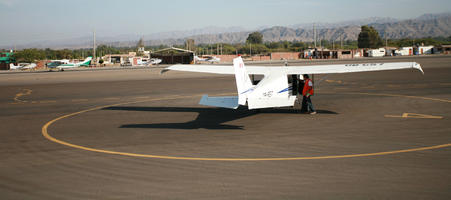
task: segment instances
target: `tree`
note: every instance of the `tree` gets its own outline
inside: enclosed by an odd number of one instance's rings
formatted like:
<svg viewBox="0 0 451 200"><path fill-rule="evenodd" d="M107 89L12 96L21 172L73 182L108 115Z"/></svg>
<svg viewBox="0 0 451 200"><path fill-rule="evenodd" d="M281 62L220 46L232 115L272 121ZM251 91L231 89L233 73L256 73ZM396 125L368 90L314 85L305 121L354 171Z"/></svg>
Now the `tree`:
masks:
<svg viewBox="0 0 451 200"><path fill-rule="evenodd" d="M252 53L252 55L256 54L260 54L269 52L269 50L265 45L261 44L252 44L248 45L240 46L238 49L238 53L243 54L248 54Z"/></svg>
<svg viewBox="0 0 451 200"><path fill-rule="evenodd" d="M269 42L265 43L265 46L270 49L272 50L282 48L282 44L279 42Z"/></svg>
<svg viewBox="0 0 451 200"><path fill-rule="evenodd" d="M229 44L223 44L223 54L235 54L237 50L235 47Z"/></svg>
<svg viewBox="0 0 451 200"><path fill-rule="evenodd" d="M35 49L25 49L15 53L13 56L16 60L18 62L26 62L31 63L29 62L34 62L37 60L41 60L45 59L45 53L43 50Z"/></svg>
<svg viewBox="0 0 451 200"><path fill-rule="evenodd" d="M246 40L247 43L254 44L262 44L263 42L263 35L259 32L253 32L252 34L251 32Z"/></svg>
<svg viewBox="0 0 451 200"><path fill-rule="evenodd" d="M384 45L381 38L380 37L378 32L371 26L370 27L366 26L362 26L361 28L361 32L359 33L358 40L358 47L361 48L378 48Z"/></svg>

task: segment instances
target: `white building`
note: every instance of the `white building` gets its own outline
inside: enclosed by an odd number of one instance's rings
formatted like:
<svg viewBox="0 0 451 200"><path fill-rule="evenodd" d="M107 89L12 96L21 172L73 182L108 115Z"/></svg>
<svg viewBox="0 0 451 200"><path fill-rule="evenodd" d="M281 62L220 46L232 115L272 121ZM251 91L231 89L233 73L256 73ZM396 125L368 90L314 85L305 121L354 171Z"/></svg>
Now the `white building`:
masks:
<svg viewBox="0 0 451 200"><path fill-rule="evenodd" d="M433 50L434 46L419 46L418 49L418 53L419 55L426 54L433 54Z"/></svg>
<svg viewBox="0 0 451 200"><path fill-rule="evenodd" d="M396 53L397 47L385 47L386 52L386 56L392 56L396 55Z"/></svg>
<svg viewBox="0 0 451 200"><path fill-rule="evenodd" d="M384 48L380 48L378 49L374 49L368 50L368 57L381 57L385 56L386 51L385 50Z"/></svg>
<svg viewBox="0 0 451 200"><path fill-rule="evenodd" d="M400 49L395 51L395 55L400 56L406 56L413 55L413 48L411 47L401 47Z"/></svg>

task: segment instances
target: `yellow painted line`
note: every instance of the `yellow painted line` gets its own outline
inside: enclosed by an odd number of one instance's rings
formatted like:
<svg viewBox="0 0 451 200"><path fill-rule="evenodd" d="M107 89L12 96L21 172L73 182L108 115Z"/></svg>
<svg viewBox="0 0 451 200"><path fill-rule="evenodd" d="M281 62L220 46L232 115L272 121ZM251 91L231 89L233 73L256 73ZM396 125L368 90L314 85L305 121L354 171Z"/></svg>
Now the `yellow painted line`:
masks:
<svg viewBox="0 0 451 200"><path fill-rule="evenodd" d="M341 84L344 83L340 80L336 81L337 80L325 80L326 82L331 83L336 83Z"/></svg>
<svg viewBox="0 0 451 200"><path fill-rule="evenodd" d="M364 89L374 89L377 87L375 86L362 86L359 88Z"/></svg>
<svg viewBox="0 0 451 200"><path fill-rule="evenodd" d="M52 100L42 100L44 101L39 101L39 103L55 103L58 101Z"/></svg>
<svg viewBox="0 0 451 200"><path fill-rule="evenodd" d="M385 117L394 118L413 118L430 119L443 119L443 117L441 116L436 116L423 114L411 113L403 113L403 114L399 116L397 115L384 115Z"/></svg>
<svg viewBox="0 0 451 200"><path fill-rule="evenodd" d="M430 86L427 84L413 84L411 85L415 88L424 88Z"/></svg>
<svg viewBox="0 0 451 200"><path fill-rule="evenodd" d="M115 97L112 97L108 98L104 98L104 100L120 100L120 98Z"/></svg>
<svg viewBox="0 0 451 200"><path fill-rule="evenodd" d="M277 161L300 160L308 160L329 159L348 158L361 157L378 156L411 152L437 149L441 148L450 147L451 143L442 144L438 145L423 147L407 149L379 152L371 153L349 154L341 155L319 156L295 157L267 158L214 158L192 157L188 157L166 156L162 155L142 154L122 152L99 149L88 147L83 146L63 141L51 136L48 132L48 127L52 124L59 120L84 113L88 112L102 109L107 107L116 106L127 104L133 104L152 101L170 100L174 99L183 98L188 98L195 97L201 95L194 95L190 96L175 96L163 98L157 98L131 102L127 102L108 105L96 107L76 112L61 116L52 120L48 122L42 127L41 131L43 136L49 140L63 145L71 147L88 151L110 154L117 155L136 157L165 159L182 160L212 161ZM227 94L218 94L221 95L229 95ZM376 94L369 94L372 95L378 95Z"/></svg>
<svg viewBox="0 0 451 200"><path fill-rule="evenodd" d="M81 102L90 101L87 99L74 99L70 101L74 102Z"/></svg>
<svg viewBox="0 0 451 200"><path fill-rule="evenodd" d="M32 91L31 89L22 89L22 91L16 94L14 98L14 101L17 102L26 102L28 101L24 100L18 99L23 96L29 95L33 92Z"/></svg>
<svg viewBox="0 0 451 200"><path fill-rule="evenodd" d="M429 100L434 101L438 101L442 102L451 103L451 100L445 99L432 98L426 97L417 96L401 95L393 94L375 93L367 93L353 92L351 93L347 93L350 94L369 95L374 96L382 96L399 97L411 98L418 99Z"/></svg>
<svg viewBox="0 0 451 200"><path fill-rule="evenodd" d="M138 97L133 98L135 99L148 99L152 97L149 96L142 96Z"/></svg>

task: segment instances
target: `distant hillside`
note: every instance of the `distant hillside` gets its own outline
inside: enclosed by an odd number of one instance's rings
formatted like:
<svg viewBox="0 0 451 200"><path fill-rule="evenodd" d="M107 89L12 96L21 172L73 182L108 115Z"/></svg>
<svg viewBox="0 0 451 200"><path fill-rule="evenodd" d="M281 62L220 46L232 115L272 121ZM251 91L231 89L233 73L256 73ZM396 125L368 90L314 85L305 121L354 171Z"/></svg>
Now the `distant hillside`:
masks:
<svg viewBox="0 0 451 200"><path fill-rule="evenodd" d="M388 38L392 39L409 38L436 37L441 36L451 36L451 14L446 13L436 15L428 14L414 19L397 21L393 19L385 19L385 21L392 21L394 22L380 23L373 23L367 24L375 27L383 38L386 34ZM196 44L203 44L223 42L226 43L244 43L250 31L242 32L200 35L193 36L184 38L147 41L146 45L158 45L163 44L167 45L176 44L183 44L187 38L191 38L195 40ZM313 42L313 32L312 28L299 28L295 29L287 27L276 26L258 31L263 34L265 41L291 41L295 40L309 42ZM330 28L321 28L321 25L317 30L319 39L332 40L357 40L358 35L360 32L360 25L351 25L339 27L335 27L331 25Z"/></svg>
<svg viewBox="0 0 451 200"><path fill-rule="evenodd" d="M392 39L409 38L436 37L443 36L447 37L451 35L451 13L442 13L440 14L426 14L414 19L404 20L399 20L392 18L381 18L375 17L371 18L334 23L316 23L318 35L318 39L333 40L357 40L361 25L367 24L375 27L383 38L386 34L388 38ZM145 45L151 46L158 45L183 45L187 38L194 39L196 44L229 43L244 43L248 35L251 31L247 31L243 28L239 27L212 27L214 26L201 29L196 29L185 31L177 31L156 33L140 36L131 34L114 37L97 37L97 44L105 44L120 47L128 47L135 46L140 37L144 37ZM296 41L313 42L313 24L309 24L298 24L287 27L277 26L256 30L263 34L265 41ZM74 48L90 48L92 45L92 36L76 38L63 40L43 41L17 46L17 48Z"/></svg>
<svg viewBox="0 0 451 200"><path fill-rule="evenodd" d="M424 15L418 18L410 20L406 20L392 23L380 24L370 24L373 26L384 36L384 30L386 33L388 38L392 38L396 39L403 38L417 38L426 37L451 36L451 14L447 13L447 14L432 15L430 14Z"/></svg>
<svg viewBox="0 0 451 200"><path fill-rule="evenodd" d="M360 26L364 25L377 23L381 24L386 23L391 23L401 21L398 19L386 17L371 17L369 18L360 19L354 20L349 20L340 22L332 23L308 23L298 24L287 26L290 28L297 29L301 28L302 29L313 29L314 24L317 28L335 28L351 26Z"/></svg>

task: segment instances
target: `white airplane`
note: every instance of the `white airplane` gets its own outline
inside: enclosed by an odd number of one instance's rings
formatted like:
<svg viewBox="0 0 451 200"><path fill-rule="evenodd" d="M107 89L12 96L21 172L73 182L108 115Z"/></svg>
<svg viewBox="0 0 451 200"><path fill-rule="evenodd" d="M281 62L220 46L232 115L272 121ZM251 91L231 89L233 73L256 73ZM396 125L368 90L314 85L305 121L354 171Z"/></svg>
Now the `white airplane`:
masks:
<svg viewBox="0 0 451 200"><path fill-rule="evenodd" d="M200 100L199 104L203 105L228 108L237 109L239 105L248 106L248 109L255 109L275 107L283 107L294 106L296 96L291 92L292 88L288 80L288 75L317 74L347 73L356 72L378 71L385 70L410 69L416 69L424 73L421 67L418 63L414 62L382 63L349 64L327 65L305 66L287 66L281 67L259 66L251 66L245 67L242 58L238 57L233 60L233 67L229 66L195 65L175 65L165 68L161 73L171 70L223 74L235 74L238 96L218 97L211 97L204 95ZM249 75L263 75L263 79L255 85L251 80Z"/></svg>
<svg viewBox="0 0 451 200"><path fill-rule="evenodd" d="M49 62L58 62L64 64L68 64L71 62L67 59L64 59L60 60L52 60Z"/></svg>
<svg viewBox="0 0 451 200"><path fill-rule="evenodd" d="M76 68L82 66L89 66L91 62L92 58L91 56L89 57L87 57L84 61L76 63L69 63L58 65L48 65L48 68L53 69L57 69L61 71L64 71L64 69L72 68Z"/></svg>
<svg viewBox="0 0 451 200"><path fill-rule="evenodd" d="M10 63L10 69L12 70L16 70L21 69L19 70L34 69L37 65L34 63L20 63L16 66L12 63Z"/></svg>
<svg viewBox="0 0 451 200"><path fill-rule="evenodd" d="M148 63L151 65L156 65L161 63L162 61L162 59L154 58L150 59L150 61Z"/></svg>
<svg viewBox="0 0 451 200"><path fill-rule="evenodd" d="M220 62L220 58L218 58L214 56L208 56L201 58L197 56L194 56L195 61L206 62L215 63Z"/></svg>

